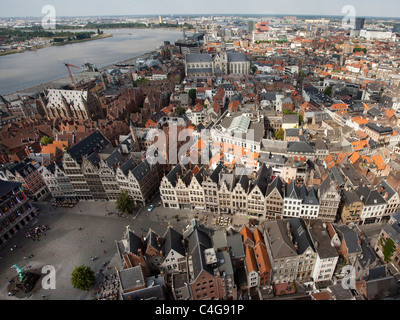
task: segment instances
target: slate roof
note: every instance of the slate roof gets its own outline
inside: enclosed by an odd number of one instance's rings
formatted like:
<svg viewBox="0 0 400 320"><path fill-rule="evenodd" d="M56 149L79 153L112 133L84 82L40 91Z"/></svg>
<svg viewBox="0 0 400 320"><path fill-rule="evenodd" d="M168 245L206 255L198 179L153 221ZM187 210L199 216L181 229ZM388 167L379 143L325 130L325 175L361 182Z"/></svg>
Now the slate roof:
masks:
<svg viewBox="0 0 400 320"><path fill-rule="evenodd" d="M301 198L300 190L299 189L295 183L295 182L293 179L286 187L285 196L286 198L299 199Z"/></svg>
<svg viewBox="0 0 400 320"><path fill-rule="evenodd" d="M127 290L132 289L146 285L145 284L145 279L142 271L142 267L141 266L138 266L130 268L127 269L119 270L118 273L120 280L121 285L123 290Z"/></svg>
<svg viewBox="0 0 400 320"><path fill-rule="evenodd" d="M6 195L13 190L20 187L23 184L19 182L16 182L0 180L0 197L2 197Z"/></svg>
<svg viewBox="0 0 400 320"><path fill-rule="evenodd" d="M271 252L274 260L290 256L297 256L296 250L288 235L285 223L289 222L282 220L273 221L267 222L264 225L268 239L266 238L264 239L270 243Z"/></svg>
<svg viewBox="0 0 400 320"><path fill-rule="evenodd" d="M268 187L266 194L267 197L272 191L276 189L279 193L281 195L282 199L284 198L283 187L284 185L282 181L278 175L270 184Z"/></svg>
<svg viewBox="0 0 400 320"><path fill-rule="evenodd" d="M251 190L256 186L259 188L263 196L265 196L267 190L270 177L272 172L272 168L270 167L268 167L264 164L263 164L258 173L258 174L257 178L252 187Z"/></svg>
<svg viewBox="0 0 400 320"><path fill-rule="evenodd" d="M291 218L293 219L289 219L288 223L290 224L293 237L293 243L297 243L298 247L297 251L300 255L307 251L306 250L310 248L315 251L314 245L310 237L309 233L305 224L303 220L298 218Z"/></svg>
<svg viewBox="0 0 400 320"><path fill-rule="evenodd" d="M315 250L317 251L319 256L321 259L334 258L338 257L338 254L335 248L332 246L330 237L327 231L324 227L322 221L318 219L311 221L309 232L312 240L315 246Z"/></svg>
<svg viewBox="0 0 400 320"><path fill-rule="evenodd" d="M230 247L230 252L232 259L238 258L243 258L245 255L243 244L242 237L240 233L234 233L236 234L229 235L227 236L227 240L228 244Z"/></svg>
<svg viewBox="0 0 400 320"><path fill-rule="evenodd" d="M355 191L359 196L361 200L364 204L365 206L369 206L382 205L386 203L385 199L381 196L377 190L371 190L369 187L365 186L359 186Z"/></svg>
<svg viewBox="0 0 400 320"><path fill-rule="evenodd" d="M314 187L311 187L310 190L307 191L305 185L303 185L300 190L303 198L303 202L304 204L315 205L319 205L319 201L318 201Z"/></svg>
<svg viewBox="0 0 400 320"><path fill-rule="evenodd" d="M381 195L384 196L387 191L388 194L388 198L386 199L391 199L396 193L396 191L384 180L383 180L377 184L376 187L376 188ZM382 189L382 191L380 193L379 191L381 187Z"/></svg>
<svg viewBox="0 0 400 320"><path fill-rule="evenodd" d="M26 176L30 174L30 170L34 171L32 172L36 171L36 169L31 163L26 160L21 162L20 162L8 170L14 175L17 173L23 178L28 177ZM26 173L28 174L25 174Z"/></svg>
<svg viewBox="0 0 400 320"><path fill-rule="evenodd" d="M150 172L151 171L151 167L147 160L144 160L132 170L132 173L133 175L136 179L139 182L145 178Z"/></svg>
<svg viewBox="0 0 400 320"><path fill-rule="evenodd" d="M157 240L159 238L160 238L158 234L157 234L151 229L149 229L148 234L146 238L147 246L151 246L155 249L159 251L163 250L162 249L161 246Z"/></svg>
<svg viewBox="0 0 400 320"><path fill-rule="evenodd" d="M210 54L206 54L202 53L204 54L188 54L186 55L186 59L187 63L205 62L212 62L212 57Z"/></svg>
<svg viewBox="0 0 400 320"><path fill-rule="evenodd" d="M166 177L175 188L177 181L177 174L180 178L181 176L181 171L182 168L180 164L177 164L166 176Z"/></svg>
<svg viewBox="0 0 400 320"><path fill-rule="evenodd" d="M343 240L344 240L348 249L348 253L361 253L362 249L358 242L358 237L357 232L351 229L346 225L342 225L340 226L336 226L336 228L340 231L343 236Z"/></svg>
<svg viewBox="0 0 400 320"><path fill-rule="evenodd" d="M95 151L99 152L105 147L109 145L110 143L98 129L96 131L66 151L72 156L70 157L74 158L80 165L82 162L82 156L89 155Z"/></svg>
<svg viewBox="0 0 400 320"><path fill-rule="evenodd" d="M121 153L117 149L108 156L105 160L106 163L109 168L114 169L118 163L122 164L125 160Z"/></svg>
<svg viewBox="0 0 400 320"><path fill-rule="evenodd" d="M245 53L237 52L229 52L228 54L227 52L228 62L241 62L248 61L248 59Z"/></svg>
<svg viewBox="0 0 400 320"><path fill-rule="evenodd" d="M128 236L128 248L129 252L136 255L137 256L139 256L139 251L137 250L141 249L143 254L145 253L145 245L140 237L139 237L134 233L131 231L129 231Z"/></svg>
<svg viewBox="0 0 400 320"><path fill-rule="evenodd" d="M129 158L126 162L122 164L119 168L124 174L126 176L128 175L129 171L130 171L137 166L135 162L132 158Z"/></svg>
<svg viewBox="0 0 400 320"><path fill-rule="evenodd" d="M293 141L295 142L290 142L289 141L287 150L288 152L297 153L315 153L315 151L307 142L303 141Z"/></svg>
<svg viewBox="0 0 400 320"><path fill-rule="evenodd" d="M183 237L180 233L173 229L173 228L169 227L164 236L163 241L163 256L166 257L172 249L173 250L185 257L185 249L182 242L183 238Z"/></svg>

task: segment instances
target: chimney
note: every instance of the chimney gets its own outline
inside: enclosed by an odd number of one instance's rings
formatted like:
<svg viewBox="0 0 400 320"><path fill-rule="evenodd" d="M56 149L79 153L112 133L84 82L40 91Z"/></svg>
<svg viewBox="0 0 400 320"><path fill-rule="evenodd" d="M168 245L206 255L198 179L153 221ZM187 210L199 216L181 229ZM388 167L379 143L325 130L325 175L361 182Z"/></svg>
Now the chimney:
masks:
<svg viewBox="0 0 400 320"><path fill-rule="evenodd" d="M157 243L160 248L162 245L162 238L161 237L157 237Z"/></svg>
<svg viewBox="0 0 400 320"><path fill-rule="evenodd" d="M389 194L387 191L384 195L384 197L386 200L389 196Z"/></svg>

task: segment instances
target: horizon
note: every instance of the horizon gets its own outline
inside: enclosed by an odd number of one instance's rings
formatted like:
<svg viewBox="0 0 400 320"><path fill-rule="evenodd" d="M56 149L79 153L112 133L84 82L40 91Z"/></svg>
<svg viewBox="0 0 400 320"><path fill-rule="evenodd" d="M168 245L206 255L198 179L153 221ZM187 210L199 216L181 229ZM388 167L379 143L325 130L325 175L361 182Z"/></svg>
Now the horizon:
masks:
<svg viewBox="0 0 400 320"><path fill-rule="evenodd" d="M267 0L252 0L246 3L238 0L205 0L200 4L191 0L169 0L167 4L165 0L154 0L151 6L139 0L115 0L111 3L97 0L88 0L84 2L76 0L71 0L67 3L60 0L1 0L0 5L0 18L39 18L45 15L41 10L46 6L54 6L58 17L122 17L173 16L253 16L257 17L264 16L310 16L333 17L343 17L346 13L341 12L349 5L354 8L357 16L363 17L389 19L400 19L400 14L393 17L393 12L400 12L400 2L396 0L386 0L382 2L371 0L354 0L350 3L346 0L337 0L333 2L326 0L304 0L300 3L296 0L275 1ZM203 13L193 13L194 8L206 11Z"/></svg>
<svg viewBox="0 0 400 320"><path fill-rule="evenodd" d="M301 17L318 17L343 18L343 15L314 14L288 14L284 13L278 14L238 14L240 13L232 14L228 13L220 14L187 14L171 13L169 14L140 14L136 15L130 14L126 15L122 14L110 15L69 15L63 16L59 15L60 18L92 18L105 17L109 18L120 17L138 17L136 18L145 17L167 17L171 16L182 17L217 17L221 16L232 17L284 17L288 16ZM370 19L393 19L400 20L400 17L380 16L374 16L360 15L359 17ZM40 19L44 16L0 16L1 19L14 18L35 18Z"/></svg>

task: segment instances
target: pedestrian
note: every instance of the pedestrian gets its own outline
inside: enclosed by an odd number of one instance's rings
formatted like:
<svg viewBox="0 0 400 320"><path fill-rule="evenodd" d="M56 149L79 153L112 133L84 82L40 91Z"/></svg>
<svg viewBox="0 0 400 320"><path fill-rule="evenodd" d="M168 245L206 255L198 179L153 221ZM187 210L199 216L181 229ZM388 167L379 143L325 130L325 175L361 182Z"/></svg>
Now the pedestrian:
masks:
<svg viewBox="0 0 400 320"><path fill-rule="evenodd" d="M104 250L104 254L106 254L106 250Z"/></svg>

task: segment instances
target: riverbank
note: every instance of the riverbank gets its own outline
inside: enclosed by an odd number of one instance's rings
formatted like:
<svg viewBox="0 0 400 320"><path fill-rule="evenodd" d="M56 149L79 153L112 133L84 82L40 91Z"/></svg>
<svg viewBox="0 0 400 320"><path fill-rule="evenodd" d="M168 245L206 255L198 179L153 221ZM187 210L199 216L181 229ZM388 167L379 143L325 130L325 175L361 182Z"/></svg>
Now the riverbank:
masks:
<svg viewBox="0 0 400 320"><path fill-rule="evenodd" d="M27 51L21 55L14 54L2 57L0 57L0 95L8 95L20 91L22 96L28 89L30 94L38 94L37 90L33 91L29 89L36 86L42 88L41 84L50 83L49 88L62 86L70 84L67 80L53 84L50 82L64 77L68 77L68 73L64 63L69 63L73 65L81 67L85 62L89 62L95 65L100 69L111 67L119 62L123 64L132 64L131 60L133 60L142 55L156 50L167 41L174 43L182 37L181 33L177 31L167 30L104 30L104 33L113 35L114 36L97 41L91 41L75 44L60 46L52 46L31 52ZM85 79L86 75L77 77L77 81ZM76 69L70 70L75 74L82 70ZM91 78L96 75L87 73L87 76ZM115 67L121 67L120 64Z"/></svg>
<svg viewBox="0 0 400 320"><path fill-rule="evenodd" d="M39 84L35 86L19 90L8 94L4 94L4 98L15 95L25 95L23 94L31 95L36 94L43 91L47 88L52 88L56 89L58 87L62 87L71 84L71 80L69 76L66 76L61 78L56 79L43 83ZM137 56L105 66L98 69L98 73L102 73L109 69L117 67L117 65L128 65L135 66L138 59L144 59L149 57L155 50L154 50ZM75 73L73 77L78 77L88 72L82 70L81 72Z"/></svg>
<svg viewBox="0 0 400 320"><path fill-rule="evenodd" d="M55 43L51 45L58 46L63 46L65 45L78 43L90 41L103 39L112 37L114 35L110 34L102 34L86 39L76 40L66 41L68 42L56 43Z"/></svg>
<svg viewBox="0 0 400 320"><path fill-rule="evenodd" d="M2 52L0 52L0 57L18 53L21 53L31 51L36 51L45 48L55 46L64 46L66 45L79 43L98 40L109 38L113 36L112 34L101 34L103 35L98 35L87 39L75 40L68 41L61 43L52 43L47 45L37 46L31 48L23 49L13 49L8 51Z"/></svg>

